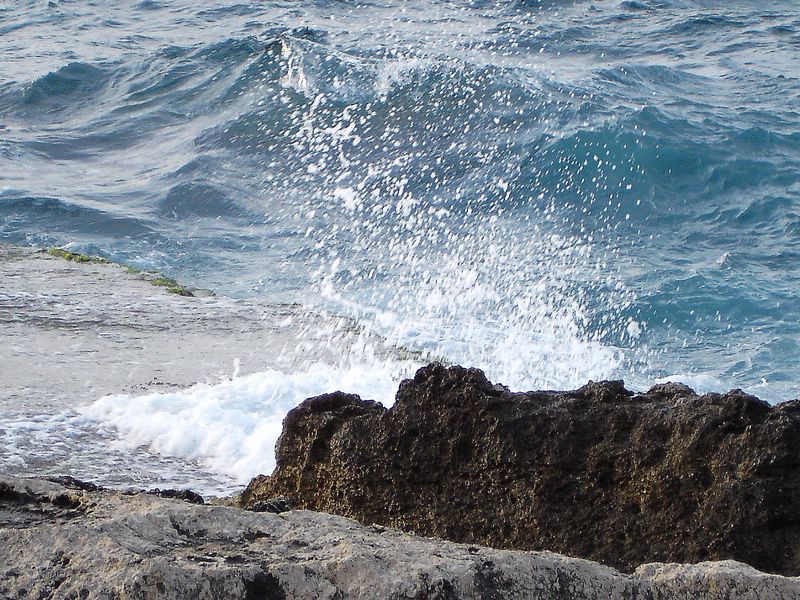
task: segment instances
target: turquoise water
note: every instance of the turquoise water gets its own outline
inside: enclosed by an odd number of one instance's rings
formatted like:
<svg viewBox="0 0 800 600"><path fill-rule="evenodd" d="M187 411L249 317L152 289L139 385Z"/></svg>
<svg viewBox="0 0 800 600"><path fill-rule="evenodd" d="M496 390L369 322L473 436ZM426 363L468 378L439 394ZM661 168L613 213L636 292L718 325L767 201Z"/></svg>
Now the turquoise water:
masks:
<svg viewBox="0 0 800 600"><path fill-rule="evenodd" d="M0 242L64 246L144 267L230 295L261 297L349 315L387 340L437 358L474 365L514 388L573 387L591 378L622 377L636 388L669 376L703 389L744 388L772 401L797 397L800 344L800 3L653 1L563 2L203 2L145 0L141 2L8 2L0 4Z"/></svg>

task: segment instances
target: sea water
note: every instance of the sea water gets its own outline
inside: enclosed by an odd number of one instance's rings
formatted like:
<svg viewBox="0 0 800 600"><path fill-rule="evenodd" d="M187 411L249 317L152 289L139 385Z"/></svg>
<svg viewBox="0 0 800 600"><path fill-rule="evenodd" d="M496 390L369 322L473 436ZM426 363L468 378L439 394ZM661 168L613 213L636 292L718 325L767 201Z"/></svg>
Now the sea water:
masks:
<svg viewBox="0 0 800 600"><path fill-rule="evenodd" d="M41 437L43 446L94 427L104 430L104 447L73 456L70 473L137 456L156 483L183 462L202 465L182 480L203 489L225 489L273 466L271 449L286 411L307 396L340 388L390 403L397 382L429 359L480 367L491 379L518 390L577 387L590 379L622 378L635 390L672 378L704 391L742 388L772 402L797 397L800 344L800 2L649 0L616 2L540 1L233 2L170 0L129 2L21 1L0 3L0 241L39 246L58 245L169 275L232 297L301 305L305 310L348 317L370 338L398 351L389 359L365 345L359 356L312 365L299 354L291 367L169 393L98 398L94 404L6 424L10 439Z"/></svg>

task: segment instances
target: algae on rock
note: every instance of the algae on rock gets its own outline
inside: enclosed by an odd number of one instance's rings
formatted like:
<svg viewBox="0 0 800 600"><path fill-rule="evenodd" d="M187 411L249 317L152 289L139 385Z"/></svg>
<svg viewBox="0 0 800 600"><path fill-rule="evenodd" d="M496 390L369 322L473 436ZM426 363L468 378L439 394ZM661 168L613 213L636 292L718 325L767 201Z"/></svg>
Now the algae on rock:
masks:
<svg viewBox="0 0 800 600"><path fill-rule="evenodd" d="M110 264L109 260L102 257L86 255L86 254L72 252L58 247L51 247L46 251L49 255L67 260L72 262L83 263Z"/></svg>
<svg viewBox="0 0 800 600"><path fill-rule="evenodd" d="M73 262L80 263L107 264L115 264L107 259L101 257L72 252L59 247L52 247L47 250L47 254ZM153 286L164 287L166 292L177 295L187 297L195 297L194 292L189 288L179 284L176 280L157 273L154 278L148 280ZM121 265L127 274L138 275L142 273L140 269L130 266Z"/></svg>

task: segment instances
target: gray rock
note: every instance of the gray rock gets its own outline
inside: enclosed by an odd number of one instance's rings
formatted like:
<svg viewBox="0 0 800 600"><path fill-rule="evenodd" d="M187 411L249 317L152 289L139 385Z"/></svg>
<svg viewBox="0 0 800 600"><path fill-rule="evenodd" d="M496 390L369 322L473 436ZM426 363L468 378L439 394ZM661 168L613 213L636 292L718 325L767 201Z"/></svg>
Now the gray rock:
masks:
<svg viewBox="0 0 800 600"><path fill-rule="evenodd" d="M229 507L196 504L150 494L127 495L80 484L0 477L0 598L251 599L352 598L387 599L525 598L530 599L622 599L657 600L670 598L739 599L800 599L800 579L765 574L733 561L699 563L695 565L647 563L628 575L594 562L543 552L504 551L417 537L381 527L360 525L344 517L306 511L255 513Z"/></svg>

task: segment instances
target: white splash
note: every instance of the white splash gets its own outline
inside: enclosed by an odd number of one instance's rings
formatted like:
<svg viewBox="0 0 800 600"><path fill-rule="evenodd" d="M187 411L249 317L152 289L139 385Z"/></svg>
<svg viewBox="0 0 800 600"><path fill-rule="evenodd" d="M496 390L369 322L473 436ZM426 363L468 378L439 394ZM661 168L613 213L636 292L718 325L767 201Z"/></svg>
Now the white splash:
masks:
<svg viewBox="0 0 800 600"><path fill-rule="evenodd" d="M275 465L274 448L287 412L308 397L337 390L360 394L363 398L378 400L390 406L397 387L397 375L382 367L353 367L340 371L324 364L316 364L304 371L289 374L273 370L232 379L215 385L198 384L185 390L166 393L151 393L139 396L110 395L78 410L83 417L117 430L116 449L131 450L141 448L158 455L198 461L214 473L226 474L242 485L257 473L271 473Z"/></svg>
<svg viewBox="0 0 800 600"><path fill-rule="evenodd" d="M284 87L291 88L298 92L305 94L309 94L312 89L312 84L304 68L303 59L301 55L289 45L286 41L281 41L281 56L286 61L287 67L285 75L280 78L280 84Z"/></svg>
<svg viewBox="0 0 800 600"><path fill-rule="evenodd" d="M402 85L409 83L415 74L431 67L434 63L430 60L412 56L383 62L380 66L374 81L374 89L379 98L385 99L395 86Z"/></svg>

